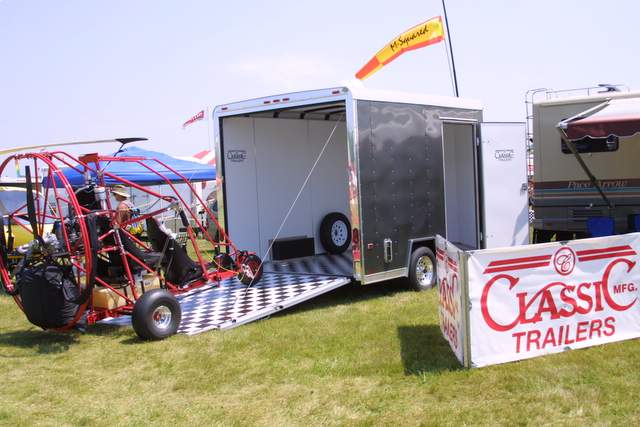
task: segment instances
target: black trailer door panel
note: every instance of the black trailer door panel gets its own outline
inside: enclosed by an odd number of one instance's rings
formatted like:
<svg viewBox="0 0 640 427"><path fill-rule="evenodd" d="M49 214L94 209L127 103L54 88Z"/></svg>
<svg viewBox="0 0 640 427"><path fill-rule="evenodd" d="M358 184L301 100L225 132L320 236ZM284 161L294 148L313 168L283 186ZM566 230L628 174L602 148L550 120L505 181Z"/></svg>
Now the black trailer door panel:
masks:
<svg viewBox="0 0 640 427"><path fill-rule="evenodd" d="M406 267L408 255L408 240L444 232L444 208L442 203L443 181L441 137L440 124L437 119L428 129L427 116L432 113L423 106L377 102L358 101L359 162L361 195L363 253L365 275ZM390 247L385 258L385 239L390 239Z"/></svg>
<svg viewBox="0 0 640 427"><path fill-rule="evenodd" d="M435 236L437 234L445 235L445 218L442 141L442 117L479 119L479 112L409 104L367 101L357 101L358 148L360 183L364 274L368 275L406 268L409 255L409 240Z"/></svg>

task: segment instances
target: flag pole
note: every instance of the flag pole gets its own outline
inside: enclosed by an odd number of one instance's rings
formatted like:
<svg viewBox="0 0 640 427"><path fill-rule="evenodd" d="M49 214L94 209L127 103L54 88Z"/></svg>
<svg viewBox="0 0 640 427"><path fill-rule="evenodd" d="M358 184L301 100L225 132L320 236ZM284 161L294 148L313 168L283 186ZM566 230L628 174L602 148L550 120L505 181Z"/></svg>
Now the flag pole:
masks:
<svg viewBox="0 0 640 427"><path fill-rule="evenodd" d="M210 130L211 123L210 122L209 111L209 107L207 104L206 111L206 121L207 125L208 141L209 150L212 150Z"/></svg>
<svg viewBox="0 0 640 427"><path fill-rule="evenodd" d="M446 33L446 38L449 49L452 72L453 76L454 88L455 97L459 97L458 85L457 81L457 77L454 58L453 53L451 38L450 37L449 26L446 9L445 0L442 0L442 4L445 23Z"/></svg>

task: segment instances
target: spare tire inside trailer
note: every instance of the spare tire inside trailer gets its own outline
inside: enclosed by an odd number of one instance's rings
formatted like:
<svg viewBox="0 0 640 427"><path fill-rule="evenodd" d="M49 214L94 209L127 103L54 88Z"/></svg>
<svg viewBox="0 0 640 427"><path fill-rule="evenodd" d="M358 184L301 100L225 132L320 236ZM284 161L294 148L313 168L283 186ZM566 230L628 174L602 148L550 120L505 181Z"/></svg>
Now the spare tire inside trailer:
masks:
<svg viewBox="0 0 640 427"><path fill-rule="evenodd" d="M329 254L340 254L347 250L351 242L351 226L347 217L343 214L339 212L332 212L324 217L320 226L320 239L323 247Z"/></svg>

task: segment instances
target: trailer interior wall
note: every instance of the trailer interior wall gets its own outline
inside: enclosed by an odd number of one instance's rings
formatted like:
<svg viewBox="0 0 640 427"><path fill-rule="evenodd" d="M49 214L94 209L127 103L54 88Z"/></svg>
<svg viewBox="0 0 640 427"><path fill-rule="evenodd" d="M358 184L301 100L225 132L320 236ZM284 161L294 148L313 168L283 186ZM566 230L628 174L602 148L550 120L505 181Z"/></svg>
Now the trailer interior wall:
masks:
<svg viewBox="0 0 640 427"><path fill-rule="evenodd" d="M477 214L478 210L477 201L477 173L474 135L474 124L456 123L443 123L443 136L445 187L445 207L447 239L451 242L462 247L477 249L478 245Z"/></svg>
<svg viewBox="0 0 640 427"><path fill-rule="evenodd" d="M319 233L320 223L325 215L332 212L340 212L350 217L348 197L348 179L346 131L344 116L339 121L310 118L301 119L299 114L282 114L283 118L271 112L267 114L255 114L248 117L224 117L221 124L225 181L225 200L229 233L237 247L256 252L264 258L269 247L321 150L333 130L332 138L277 238L305 236L314 237L316 254L324 252L320 242Z"/></svg>

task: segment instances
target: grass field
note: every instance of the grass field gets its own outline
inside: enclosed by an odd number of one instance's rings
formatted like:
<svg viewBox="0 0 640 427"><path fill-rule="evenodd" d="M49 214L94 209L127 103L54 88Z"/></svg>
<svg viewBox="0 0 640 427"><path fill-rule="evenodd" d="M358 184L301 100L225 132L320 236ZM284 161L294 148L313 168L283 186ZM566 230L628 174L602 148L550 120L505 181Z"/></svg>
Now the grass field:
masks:
<svg viewBox="0 0 640 427"><path fill-rule="evenodd" d="M76 333L65 335L43 332L28 324L11 299L0 296L0 385L1 389L0 424L9 425L261 425L265 426L312 425L456 425L460 424L503 425L543 424L566 425L591 424L632 425L640 423L640 340L635 340L476 370L460 369L438 329L436 291L417 293L402 290L397 282L364 287L348 286L276 316L226 332L213 331L193 337L177 336L161 342L139 342L131 328L96 326L84 334Z"/></svg>

